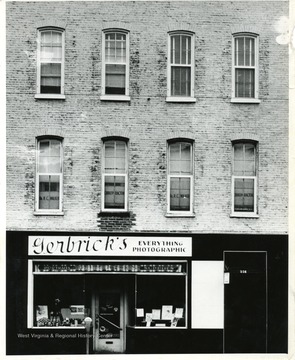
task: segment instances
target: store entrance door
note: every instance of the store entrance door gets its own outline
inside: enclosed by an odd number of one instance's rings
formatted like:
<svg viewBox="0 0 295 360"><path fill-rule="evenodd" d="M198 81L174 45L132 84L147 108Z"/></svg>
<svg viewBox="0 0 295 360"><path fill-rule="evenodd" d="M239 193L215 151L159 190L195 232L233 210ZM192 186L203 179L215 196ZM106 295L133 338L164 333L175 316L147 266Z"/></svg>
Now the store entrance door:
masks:
<svg viewBox="0 0 295 360"><path fill-rule="evenodd" d="M235 252L225 251L224 256L225 275L224 282L224 302L225 306L224 323L224 353L267 353L267 260L267 256L266 252Z"/></svg>
<svg viewBox="0 0 295 360"><path fill-rule="evenodd" d="M104 289L99 289L95 297L94 304L95 321L94 332L94 340L93 344L94 348L94 353L124 353L124 335L125 337L124 309L123 305L124 300L122 291L118 288L106 288Z"/></svg>

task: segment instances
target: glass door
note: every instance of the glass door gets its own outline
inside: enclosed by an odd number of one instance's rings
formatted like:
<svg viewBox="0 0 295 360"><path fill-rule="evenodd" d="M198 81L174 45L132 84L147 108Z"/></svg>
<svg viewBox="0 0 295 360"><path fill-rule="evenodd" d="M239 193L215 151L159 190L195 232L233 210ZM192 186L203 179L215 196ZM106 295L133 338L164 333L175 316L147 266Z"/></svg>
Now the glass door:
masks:
<svg viewBox="0 0 295 360"><path fill-rule="evenodd" d="M96 298L95 311L95 319L94 342L94 353L123 353L123 337L124 333L123 314L123 300L122 293L118 290L107 290L105 291L99 291L99 292Z"/></svg>

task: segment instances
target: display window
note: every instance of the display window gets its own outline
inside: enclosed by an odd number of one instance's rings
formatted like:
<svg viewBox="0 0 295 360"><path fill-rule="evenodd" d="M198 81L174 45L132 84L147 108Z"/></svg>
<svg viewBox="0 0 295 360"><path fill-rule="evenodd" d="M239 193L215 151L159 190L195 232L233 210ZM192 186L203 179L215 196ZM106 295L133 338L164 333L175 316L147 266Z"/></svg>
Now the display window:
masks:
<svg viewBox="0 0 295 360"><path fill-rule="evenodd" d="M85 327L85 318L90 317L100 332L100 336L104 336L105 329L111 327L118 331L122 326L129 326L137 328L185 328L187 324L187 261L116 261L42 260L29 260L28 293L28 327L53 328L53 327L74 328ZM126 314L122 317L119 313ZM109 301L110 295L113 300ZM123 318L125 323L121 324Z"/></svg>

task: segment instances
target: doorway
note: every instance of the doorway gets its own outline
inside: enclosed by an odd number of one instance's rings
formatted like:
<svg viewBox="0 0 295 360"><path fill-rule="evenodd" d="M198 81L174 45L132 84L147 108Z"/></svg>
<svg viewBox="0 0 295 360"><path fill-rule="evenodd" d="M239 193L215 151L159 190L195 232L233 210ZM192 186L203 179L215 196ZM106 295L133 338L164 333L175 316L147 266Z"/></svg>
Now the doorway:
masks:
<svg viewBox="0 0 295 360"><path fill-rule="evenodd" d="M126 288L123 281L120 281L120 277L110 275L108 276L101 276L96 279L95 283L95 287L92 299L92 312L94 320L93 333L93 353L99 353L109 354L112 353L125 353L125 346L127 314L127 303Z"/></svg>
<svg viewBox="0 0 295 360"><path fill-rule="evenodd" d="M225 308L224 319L224 353L267 353L267 252L252 252L224 251L224 277L224 304Z"/></svg>

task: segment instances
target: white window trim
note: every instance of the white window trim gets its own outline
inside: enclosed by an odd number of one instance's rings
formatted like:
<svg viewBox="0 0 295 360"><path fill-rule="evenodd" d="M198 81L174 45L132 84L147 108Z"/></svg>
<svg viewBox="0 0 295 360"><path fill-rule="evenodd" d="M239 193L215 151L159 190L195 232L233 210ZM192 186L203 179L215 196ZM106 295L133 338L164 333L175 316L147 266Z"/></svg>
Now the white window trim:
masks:
<svg viewBox="0 0 295 360"><path fill-rule="evenodd" d="M181 216L186 217L184 216L189 216L193 215L193 209L192 211L193 205L193 175L174 174L172 175L169 174L168 177L168 184L167 193L168 191L167 198L167 215L171 215L179 217ZM186 211L176 211L170 210L170 184L171 178L189 178L190 180L190 210Z"/></svg>
<svg viewBox="0 0 295 360"><path fill-rule="evenodd" d="M193 188L194 190L194 164L193 159L194 159L193 155L194 151L194 145L192 142L184 140L179 139L174 141L168 142L167 145L168 162L167 169L168 169L167 174L167 210L166 217L193 217L195 216L193 211L194 195ZM181 177L182 178L190 178L190 210L186 211L176 211L170 210L170 182L173 177L177 178ZM170 145L174 144L175 143L179 143L182 142L189 143L191 147L191 174L183 174L179 173L179 174L176 173L170 174Z"/></svg>
<svg viewBox="0 0 295 360"><path fill-rule="evenodd" d="M37 45L37 89L35 97L37 99L65 99L64 90L64 78L65 56L65 31L62 29L58 29L53 27L49 27L47 28L43 28L38 30ZM39 91L41 91L40 87L41 87L41 48L40 49L41 41L41 34L43 31L47 31L50 30L58 32L62 34L62 50L61 71L61 93L59 94L44 94Z"/></svg>
<svg viewBox="0 0 295 360"><path fill-rule="evenodd" d="M231 102L234 103L251 103L256 104L261 102L261 100L259 100L259 36L254 34L248 33L237 33L232 36L232 91ZM254 39L255 53L255 66L251 67L245 67L254 69L255 74L254 77L254 97L252 98L246 98L236 97L235 94L235 68L236 70L235 61L235 39L239 37L248 37ZM246 68L244 67L238 67L241 68Z"/></svg>
<svg viewBox="0 0 295 360"><path fill-rule="evenodd" d="M194 62L195 56L195 36L194 34L190 32L180 31L176 31L174 32L168 33L168 43L167 66L167 93L166 102L196 102L196 100L194 96L194 88L195 70L195 66ZM171 93L171 70L172 66L171 61L171 36L178 35L186 35L191 37L191 64L189 65L185 65L184 67L189 67L190 65L191 70L191 96L187 97L177 96L172 96ZM182 65L177 65L180 66Z"/></svg>
<svg viewBox="0 0 295 360"><path fill-rule="evenodd" d="M130 73L129 56L130 47L129 42L129 32L123 29L107 29L109 30L104 30L102 33L102 68L101 89L101 93L100 100L119 101L130 101L129 90L129 71ZM125 35L126 37L126 61L125 65L126 65L125 88L125 95L107 94L105 94L105 85L106 83L105 78L106 74L105 67L106 69L105 52L105 36L109 33L121 33Z"/></svg>
<svg viewBox="0 0 295 360"><path fill-rule="evenodd" d="M128 210L128 145L127 140L121 139L115 139L109 138L111 139L106 139L103 143L103 148L102 169L102 183L101 204L101 211L104 212L116 213L121 212L127 212ZM125 173L106 173L105 170L105 143L109 141L123 141L125 144ZM124 204L124 208L117 209L115 208L105 208L105 177L107 176L121 176L125 178L125 189Z"/></svg>
<svg viewBox="0 0 295 360"><path fill-rule="evenodd" d="M257 210L257 176L238 176L232 175L232 211L230 216L233 217L258 217ZM247 212L235 211L234 208L234 188L235 180L237 179L253 179L254 181L254 207L253 205L254 211L252 212Z"/></svg>
<svg viewBox="0 0 295 360"><path fill-rule="evenodd" d="M56 139L53 137L46 137L41 139L37 139L37 143L36 146L37 150L36 165L36 174L35 179L36 177L35 189L36 187L35 194L35 208L34 215L64 215L64 213L62 209L63 207L63 144L62 139L58 139L60 143L60 154L61 168L61 172L59 173L44 173L38 172L39 160L39 152L40 142L43 140L47 140ZM59 206L59 209L40 209L39 206L39 177L42 175L47 175L59 176L60 180Z"/></svg>

